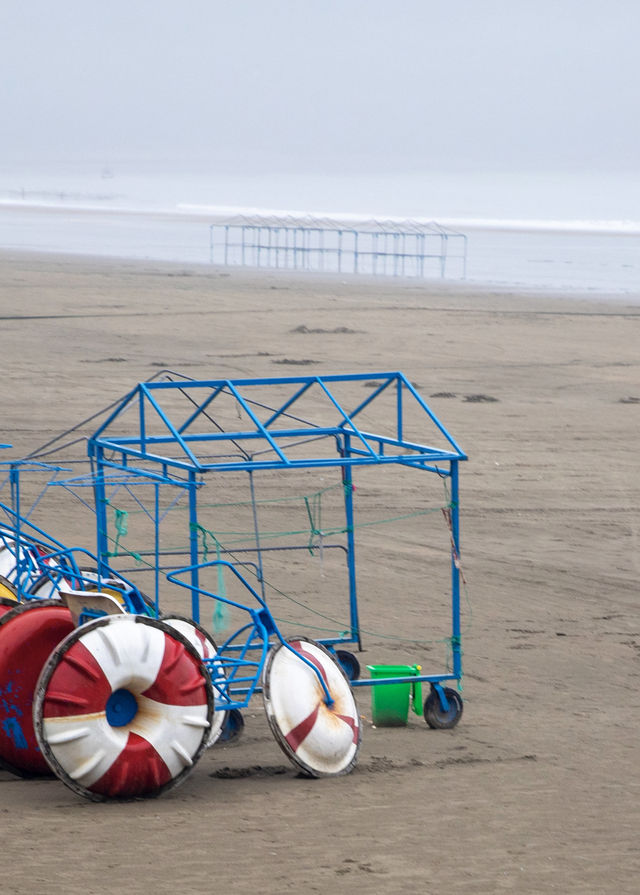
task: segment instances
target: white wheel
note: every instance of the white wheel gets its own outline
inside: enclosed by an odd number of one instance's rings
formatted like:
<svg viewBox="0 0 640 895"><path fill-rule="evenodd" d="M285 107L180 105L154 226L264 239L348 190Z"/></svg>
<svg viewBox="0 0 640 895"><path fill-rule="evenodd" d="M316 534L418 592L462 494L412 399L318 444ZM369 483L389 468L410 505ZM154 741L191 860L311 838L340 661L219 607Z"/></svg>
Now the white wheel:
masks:
<svg viewBox="0 0 640 895"><path fill-rule="evenodd" d="M355 765L360 745L361 731L359 715L350 685L339 664L323 646L311 640L301 638L289 643L295 652L281 644L269 652L263 675L263 697L268 721L278 743L293 763L308 775L317 777L347 774ZM321 675L333 700L333 705L327 705L323 688L314 669ZM314 668L309 667L299 656L309 661Z"/></svg>
<svg viewBox="0 0 640 895"><path fill-rule="evenodd" d="M27 583L37 568L37 553L35 547L23 540L19 543L3 534L0 540L0 575L13 582L17 576L19 563L23 563L22 570L23 585Z"/></svg>
<svg viewBox="0 0 640 895"><path fill-rule="evenodd" d="M40 749L55 774L76 792L93 800L155 796L185 779L206 747L213 711L213 693L209 677L196 651L182 635L161 621L138 615L114 615L97 619L74 630L52 653L38 681L34 706L34 725Z"/></svg>
<svg viewBox="0 0 640 895"><path fill-rule="evenodd" d="M179 615L162 616L163 621L182 634L196 649L201 659L214 660L217 654L217 647L214 640L202 626L195 621ZM207 748L213 746L219 739L224 725L228 715L228 711L222 710L215 710L207 743ZM211 674L215 700L222 699L220 691L216 686L216 682L225 677L223 668L218 662L214 667L214 673ZM206 665L208 671L211 667Z"/></svg>
<svg viewBox="0 0 640 895"><path fill-rule="evenodd" d="M28 593L40 599L61 599L60 590L98 591L112 597L123 607L123 611L129 611L155 617L155 607L145 594L140 593L138 599L132 603L135 608L130 608L133 592L129 584L117 577L100 577L96 569L80 568L77 573L67 565L60 565L56 560L43 563L49 567L29 585ZM125 592L128 596L128 600L124 597Z"/></svg>

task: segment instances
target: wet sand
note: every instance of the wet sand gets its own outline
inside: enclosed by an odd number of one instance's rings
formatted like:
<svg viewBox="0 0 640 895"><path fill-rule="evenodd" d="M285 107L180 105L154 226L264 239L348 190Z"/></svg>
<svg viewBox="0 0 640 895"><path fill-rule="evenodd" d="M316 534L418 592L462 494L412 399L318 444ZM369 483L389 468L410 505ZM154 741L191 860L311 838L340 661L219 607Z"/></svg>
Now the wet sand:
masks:
<svg viewBox="0 0 640 895"><path fill-rule="evenodd" d="M370 893L635 892L640 868L640 694L640 471L640 296L567 298L435 283L310 277L126 261L0 253L3 398L1 441L15 445L3 458L24 455L164 368L203 378L403 370L470 456L461 471L462 555L468 598L464 608L464 716L453 731L432 731L414 714L403 728L372 727L369 690L357 691L364 727L359 763L348 777L316 781L298 778L271 736L259 698L246 714L245 732L237 741L209 749L185 784L159 799L122 804L86 803L56 780L22 781L0 770L0 811L4 835L2 893L164 893L337 891ZM387 617L389 577L365 568L367 617ZM42 524L64 540L87 536L70 518L46 512ZM365 636L362 664L389 654Z"/></svg>

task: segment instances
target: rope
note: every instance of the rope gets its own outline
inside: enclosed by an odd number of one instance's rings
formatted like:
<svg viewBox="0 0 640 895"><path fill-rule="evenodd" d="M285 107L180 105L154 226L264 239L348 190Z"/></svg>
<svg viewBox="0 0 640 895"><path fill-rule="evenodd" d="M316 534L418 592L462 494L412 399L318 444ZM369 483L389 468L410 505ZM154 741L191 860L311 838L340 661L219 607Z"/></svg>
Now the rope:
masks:
<svg viewBox="0 0 640 895"><path fill-rule="evenodd" d="M443 507L442 510L445 520L449 529L452 555L454 566L460 573L462 582L466 585L466 581L462 567L459 554L455 542L453 530L451 511L453 505L452 504L447 507Z"/></svg>
<svg viewBox="0 0 640 895"><path fill-rule="evenodd" d="M203 562L207 562L213 550L218 561L225 555L231 556L245 568L264 586L305 611L334 624L337 628L322 626L304 625L310 629L335 634L341 637L350 632L350 627L345 627L345 621L325 614L288 594L258 574L234 555L231 545L255 538L255 531L213 531L198 523L190 523L190 529L196 531L200 537ZM338 488L355 490L351 483L338 483L308 494L279 498L208 504L204 505L210 508L239 507L297 502L303 502L309 523L307 528L300 529L274 530L260 533L261 540L265 540L302 535L308 536L308 551L312 554L318 538L322 544L323 538L349 532L349 527L324 528L322 522L322 499L325 494ZM455 546L453 535L451 511L453 507L447 488L447 482L444 478L445 505L379 519L356 523L352 529L367 528L418 517L441 511L449 530L454 566L460 573L468 610L471 617L471 608L459 554ZM454 649L458 649L463 656L460 637L450 637L431 640L409 638L361 628L361 633L375 638L417 645L428 645L442 643L448 645L447 666L449 671ZM121 541L128 533L128 512L113 507L116 535L113 552L107 554L114 557L121 549L140 563L144 562L140 555L123 547ZM229 622L229 610L227 604L217 599L213 615L214 630L218 632L226 630ZM223 566L218 566L218 592L221 597L226 597L226 589ZM297 619L274 617L277 622L295 624ZM220 536L225 536L226 545L221 541ZM462 680L457 684L462 690ZM229 541L226 536L230 536L234 539ZM152 568L151 563L144 563Z"/></svg>
<svg viewBox="0 0 640 895"><path fill-rule="evenodd" d="M121 546L121 539L125 537L128 533L128 520L129 512L112 506L114 513L114 521L116 532L116 538L107 537L113 544L115 548L111 551L107 551L107 557L113 557L120 556L122 551L129 555L135 560L137 564L143 564L143 560L140 554ZM108 498L105 502L110 505ZM150 562L145 564L151 566Z"/></svg>
<svg viewBox="0 0 640 895"><path fill-rule="evenodd" d="M451 673L453 668L453 656L455 651L459 652L461 669L460 676L457 683L457 688L459 692L463 692L463 680L464 674L462 670L462 659L464 655L464 652L461 645L461 638L458 636L452 636L443 640L448 646L446 661L446 667L448 672Z"/></svg>

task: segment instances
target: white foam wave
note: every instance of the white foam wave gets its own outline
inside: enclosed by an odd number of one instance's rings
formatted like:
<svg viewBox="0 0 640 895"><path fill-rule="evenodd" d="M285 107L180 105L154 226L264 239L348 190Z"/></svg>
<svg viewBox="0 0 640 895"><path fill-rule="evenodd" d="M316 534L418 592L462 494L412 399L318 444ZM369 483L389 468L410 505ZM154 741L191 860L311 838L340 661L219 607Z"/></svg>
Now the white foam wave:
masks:
<svg viewBox="0 0 640 895"><path fill-rule="evenodd" d="M254 217L282 217L304 220L319 219L351 226L365 225L373 220L399 224L409 219L405 216L336 211L321 211L275 208L259 206L192 203L183 202L151 205L128 202L122 195L86 196L73 195L59 196L44 194L27 198L9 197L0 199L0 207L9 210L13 209L73 212L91 214L118 214L168 216L210 220L214 222L229 218ZM626 219L598 219L482 217L414 217L410 220L423 224L436 222L444 227L459 231L495 231L640 236L640 220Z"/></svg>
<svg viewBox="0 0 640 895"><path fill-rule="evenodd" d="M478 230L496 230L520 232L528 231L623 235L640 235L640 221L630 220L539 219L490 218L460 217L437 217L437 224L463 232L467 229ZM320 212L286 209L264 208L249 206L231 206L178 203L177 212L199 216L209 217L216 220L232 217L272 217L306 219L323 219L352 226L369 222L373 219L398 224L407 221L406 217L382 215L378 216L363 214L339 212ZM433 218L415 217L410 219L423 224L433 222Z"/></svg>

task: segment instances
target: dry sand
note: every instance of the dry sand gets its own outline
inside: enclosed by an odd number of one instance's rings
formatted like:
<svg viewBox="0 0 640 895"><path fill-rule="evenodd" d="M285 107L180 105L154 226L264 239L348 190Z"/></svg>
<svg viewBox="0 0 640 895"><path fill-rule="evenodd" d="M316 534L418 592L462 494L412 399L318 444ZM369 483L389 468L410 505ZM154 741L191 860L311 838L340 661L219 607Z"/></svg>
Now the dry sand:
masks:
<svg viewBox="0 0 640 895"><path fill-rule="evenodd" d="M374 729L365 717L359 765L349 777L314 782L297 778L271 736L258 700L239 741L209 750L184 785L160 799L126 804L91 804L80 799L56 780L24 781L0 771L0 811L4 843L0 887L3 895L97 893L316 892L637 893L640 883L640 620L638 616L640 565L640 306L637 299L610 301L508 293L435 283L321 279L204 268L4 253L0 258L3 400L1 441L12 442L20 456L165 367L203 378L400 369L408 375L470 456L461 475L463 560L472 615L465 608L464 716L455 731L433 732L415 715L404 729ZM367 613L382 613L390 595L383 584L366 592ZM363 715L369 715L369 690L358 691ZM57 535L65 520L46 520Z"/></svg>

